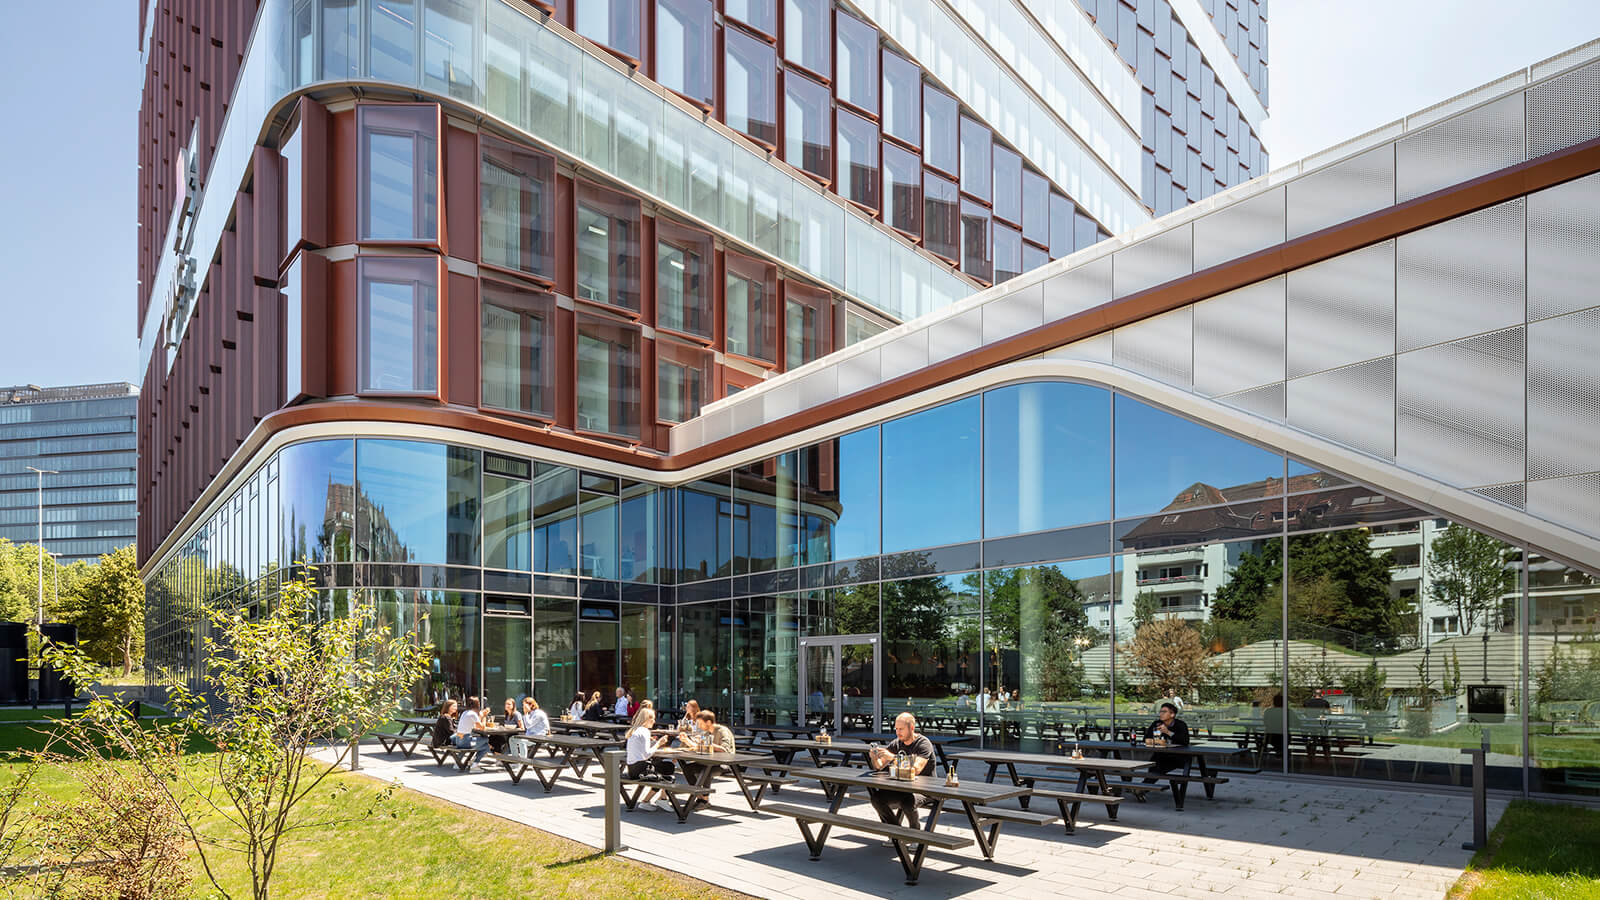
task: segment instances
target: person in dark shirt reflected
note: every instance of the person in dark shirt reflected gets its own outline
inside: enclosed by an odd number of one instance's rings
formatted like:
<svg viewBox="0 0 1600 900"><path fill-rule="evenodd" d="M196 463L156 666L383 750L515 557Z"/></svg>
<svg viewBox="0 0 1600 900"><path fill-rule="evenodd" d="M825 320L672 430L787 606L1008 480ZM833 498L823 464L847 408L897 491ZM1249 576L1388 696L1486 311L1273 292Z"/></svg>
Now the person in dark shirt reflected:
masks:
<svg viewBox="0 0 1600 900"><path fill-rule="evenodd" d="M1173 747L1187 747L1190 743L1190 734L1187 724L1177 717L1177 708L1175 704L1168 702L1161 704L1158 714L1158 718L1145 729L1144 738L1147 742L1158 739ZM1183 766L1186 759L1185 755L1155 752L1152 756L1150 772L1162 774ZM1153 777L1147 777L1144 783L1154 783L1157 779Z"/></svg>
<svg viewBox="0 0 1600 900"><path fill-rule="evenodd" d="M902 712L896 718L894 724L896 740L885 747L877 747L870 753L869 764L873 770L883 770L894 764L898 755L903 753L908 757L914 774L930 773L936 753L931 741L916 731L916 721L912 713ZM878 790L872 793L872 803L884 823L898 824L903 820L910 827L919 828L916 797L911 792Z"/></svg>

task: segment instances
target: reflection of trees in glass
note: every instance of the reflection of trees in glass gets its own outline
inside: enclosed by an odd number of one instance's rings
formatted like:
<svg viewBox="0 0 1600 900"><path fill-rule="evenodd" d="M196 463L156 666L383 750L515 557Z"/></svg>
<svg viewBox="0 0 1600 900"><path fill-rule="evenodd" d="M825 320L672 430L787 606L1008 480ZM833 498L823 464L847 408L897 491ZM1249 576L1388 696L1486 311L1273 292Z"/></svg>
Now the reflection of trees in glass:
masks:
<svg viewBox="0 0 1600 900"><path fill-rule="evenodd" d="M1132 621L1136 631L1154 621L1159 608L1159 600L1153 592L1143 591L1138 593L1134 599Z"/></svg>
<svg viewBox="0 0 1600 900"><path fill-rule="evenodd" d="M1213 681L1215 664L1209 659L1210 653L1198 631L1180 618L1171 617L1156 620L1138 630L1132 640L1119 648L1131 664L1132 673L1142 693L1149 698L1173 696L1193 697Z"/></svg>
<svg viewBox="0 0 1600 900"><path fill-rule="evenodd" d="M1480 621L1486 630L1492 627L1503 596L1513 589L1513 575L1505 567L1507 545L1496 539L1459 524L1452 523L1432 541L1428 548L1429 595L1436 602L1449 605L1457 615L1461 635L1470 634Z"/></svg>
<svg viewBox="0 0 1600 900"><path fill-rule="evenodd" d="M1554 644L1550 654L1536 676L1535 701L1541 705L1565 701L1587 701L1600 704L1600 653L1570 647L1564 654L1559 644ZM1549 719L1556 715L1555 711L1540 710L1540 718Z"/></svg>
<svg viewBox="0 0 1600 900"><path fill-rule="evenodd" d="M990 642L994 652L1015 648L1020 654L1020 698L1025 701L1056 701L1079 697L1086 683L1080 657L1083 650L1097 642L1098 636L1089 626L1080 585L1053 565L989 571L983 574Z"/></svg>

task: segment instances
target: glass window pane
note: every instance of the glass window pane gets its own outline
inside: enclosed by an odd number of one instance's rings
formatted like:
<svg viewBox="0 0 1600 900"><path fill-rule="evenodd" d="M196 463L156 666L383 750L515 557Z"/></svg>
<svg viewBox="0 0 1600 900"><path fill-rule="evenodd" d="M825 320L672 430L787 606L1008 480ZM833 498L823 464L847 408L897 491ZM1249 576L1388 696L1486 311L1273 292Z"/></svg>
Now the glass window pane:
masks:
<svg viewBox="0 0 1600 900"><path fill-rule="evenodd" d="M640 331L637 326L581 314L577 318L578 331L577 342L576 427L580 430L636 438L640 437Z"/></svg>
<svg viewBox="0 0 1600 900"><path fill-rule="evenodd" d="M726 348L728 352L766 361L776 361L777 321L777 289L776 268L730 252L724 257L727 271L725 288L726 304Z"/></svg>
<svg viewBox="0 0 1600 900"><path fill-rule="evenodd" d="M500 142L486 136L482 138L483 150L480 179L481 226L481 258L484 263L554 279L554 216L555 187L553 158L521 147Z"/></svg>
<svg viewBox="0 0 1600 900"><path fill-rule="evenodd" d="M656 567L658 548L664 546L663 523L661 502L662 492L648 484L624 481L620 487L618 538L618 579L627 582L655 582L661 580Z"/></svg>
<svg viewBox="0 0 1600 900"><path fill-rule="evenodd" d="M359 60L360 56L358 0L325 0L322 4L322 28L321 32L322 52L322 78L332 80L354 79L359 76ZM315 78L304 78L298 84L307 84ZM375 44L380 37L374 34ZM297 71L304 73L303 67Z"/></svg>
<svg viewBox="0 0 1600 900"><path fill-rule="evenodd" d="M838 150L839 192L841 196L874 211L878 209L878 159L879 137L875 123L842 109L837 112L838 130Z"/></svg>
<svg viewBox="0 0 1600 900"><path fill-rule="evenodd" d="M679 583L687 583L731 574L731 558L732 546L730 512L731 504L729 474L723 473L693 482L678 489L679 524L678 539L680 552Z"/></svg>
<svg viewBox="0 0 1600 900"><path fill-rule="evenodd" d="M555 355L550 346L554 336L555 306L553 295L518 288L490 281L482 281L481 402L484 406L549 417L553 415L554 375Z"/></svg>
<svg viewBox="0 0 1600 900"><path fill-rule="evenodd" d="M503 708L495 702L509 699L516 703L520 713L522 698L533 692L532 663L532 619L501 616L485 616L483 620L484 638L484 696L495 714L500 714Z"/></svg>
<svg viewBox="0 0 1600 900"><path fill-rule="evenodd" d="M931 252L950 260L960 260L960 212L956 182L930 173L925 174L923 182L924 192L924 247Z"/></svg>
<svg viewBox="0 0 1600 900"><path fill-rule="evenodd" d="M710 338L713 330L712 301L712 242L709 234L657 219L656 299L658 328Z"/></svg>
<svg viewBox="0 0 1600 900"><path fill-rule="evenodd" d="M923 153L924 163L952 176L960 173L959 150L960 145L959 128L959 105L954 97L924 82L923 89Z"/></svg>
<svg viewBox="0 0 1600 900"><path fill-rule="evenodd" d="M1046 382L1005 387L984 393L984 535L994 537L1033 532L1110 519L1111 513L1110 482L1111 469L1110 431L1111 393L1105 389L1070 383Z"/></svg>
<svg viewBox="0 0 1600 900"><path fill-rule="evenodd" d="M359 260L361 311L361 384L364 392L429 393L437 391L438 317L436 289L437 265L432 258L366 258Z"/></svg>
<svg viewBox="0 0 1600 900"><path fill-rule="evenodd" d="M352 520L348 512L355 504L354 477L354 443L348 439L298 443L285 447L279 454L282 513L283 559L290 563L352 562Z"/></svg>
<svg viewBox="0 0 1600 900"><path fill-rule="evenodd" d="M371 5L368 12L368 32L370 43L370 74L375 78L409 85L417 82L416 21L417 10L415 0L382 0Z"/></svg>
<svg viewBox="0 0 1600 900"><path fill-rule="evenodd" d="M436 236L438 179L437 139L436 135L438 107L430 105L363 105L358 108L363 173L361 178L362 240L433 240Z"/></svg>
<svg viewBox="0 0 1600 900"><path fill-rule="evenodd" d="M962 192L986 201L991 199L993 142L989 128L976 120L962 115L960 122L960 183Z"/></svg>
<svg viewBox="0 0 1600 900"><path fill-rule="evenodd" d="M922 142L922 109L921 70L915 63L885 48L882 55L882 120L884 132L914 147L920 147Z"/></svg>
<svg viewBox="0 0 1600 900"><path fill-rule="evenodd" d="M696 699L703 709L713 710L720 721L730 721L733 714L729 690L732 642L731 607L728 601L685 605L678 608L679 626L679 672L685 697Z"/></svg>
<svg viewBox="0 0 1600 900"><path fill-rule="evenodd" d="M1046 264L1049 260L1048 252L1034 245L1024 243L1022 251L1022 271L1027 272Z"/></svg>
<svg viewBox="0 0 1600 900"><path fill-rule="evenodd" d="M712 399L713 359L711 352L705 348L658 338L655 344L657 357L657 420L667 422L683 422L698 415L702 405Z"/></svg>
<svg viewBox="0 0 1600 900"><path fill-rule="evenodd" d="M800 493L799 548L801 565L876 556L880 548L880 474L881 466L878 428L870 428L811 446L800 452L796 477Z"/></svg>
<svg viewBox="0 0 1600 900"><path fill-rule="evenodd" d="M553 711L565 709L577 695L576 624L575 600L539 597L534 600L534 671L535 693L541 704L555 715Z"/></svg>
<svg viewBox="0 0 1600 900"><path fill-rule="evenodd" d="M775 568L795 565L796 556L794 518L795 507L794 454L790 453L742 467L734 471L733 537L734 541L734 574L770 571Z"/></svg>
<svg viewBox="0 0 1600 900"><path fill-rule="evenodd" d="M474 0L427 0L424 23L424 86L439 93L476 103L474 36L480 27L475 18L475 11L482 6Z"/></svg>
<svg viewBox="0 0 1600 900"><path fill-rule="evenodd" d="M968 274L986 281L992 281L994 274L990 230L991 220L988 208L970 200L963 199L960 206L961 250L961 269Z"/></svg>
<svg viewBox="0 0 1600 900"><path fill-rule="evenodd" d="M706 106L713 105L715 96L713 35L714 31L714 12L712 0L657 0L656 29L656 80L664 86Z"/></svg>
<svg viewBox="0 0 1600 900"><path fill-rule="evenodd" d="M776 53L772 46L735 28L724 28L725 59L724 70L724 122L730 127L767 144L776 146Z"/></svg>
<svg viewBox="0 0 1600 900"><path fill-rule="evenodd" d="M994 280L998 284L1015 277L1023 271L1021 262L1023 245L1020 232L1014 227L996 222L993 226Z"/></svg>
<svg viewBox="0 0 1600 900"><path fill-rule="evenodd" d="M776 34L777 0L724 0L724 9L725 15L770 36Z"/></svg>
<svg viewBox="0 0 1600 900"><path fill-rule="evenodd" d="M832 317L831 295L827 291L809 286L791 277L784 284L786 316L785 327L785 369L797 368L818 358L828 352L830 325Z"/></svg>
<svg viewBox="0 0 1600 900"><path fill-rule="evenodd" d="M1068 255L1074 251L1074 223L1075 207L1071 200L1061 193L1051 192L1049 196L1049 237L1050 255L1053 260Z"/></svg>
<svg viewBox="0 0 1600 900"><path fill-rule="evenodd" d="M644 17L639 0L579 0L574 5L574 30L588 39L637 60L642 57L640 32Z"/></svg>
<svg viewBox="0 0 1600 900"><path fill-rule="evenodd" d="M836 93L839 99L875 115L878 111L879 65L879 41L877 29L869 23L841 11L836 15L837 45Z"/></svg>
<svg viewBox="0 0 1600 900"><path fill-rule="evenodd" d="M1163 510L1221 504L1249 492L1263 496L1282 493L1284 457L1119 394L1115 399L1115 496L1116 516L1140 515Z"/></svg>
<svg viewBox="0 0 1600 900"><path fill-rule="evenodd" d="M531 566L531 488L528 481L484 474L484 566L490 568L530 571Z"/></svg>
<svg viewBox="0 0 1600 900"><path fill-rule="evenodd" d="M882 145L882 164L884 199L883 217L885 222L896 229L916 237L921 236L922 192L922 172L917 155L885 140Z"/></svg>
<svg viewBox="0 0 1600 900"><path fill-rule="evenodd" d="M1042 247L1048 247L1050 243L1050 212L1051 192L1048 179L1031 169L1026 169L1023 174L1022 211L1022 223L1024 238Z"/></svg>
<svg viewBox="0 0 1600 900"><path fill-rule="evenodd" d="M831 4L826 0L784 0L784 52L786 60L803 66L816 74L825 75L831 73L829 15Z"/></svg>
<svg viewBox="0 0 1600 900"><path fill-rule="evenodd" d="M357 445L357 504L355 512L356 561L407 563L478 565L480 537L478 515L479 499L478 452L466 448L398 440L358 440Z"/></svg>
<svg viewBox="0 0 1600 900"><path fill-rule="evenodd" d="M917 578L883 583L881 593L883 632L883 672L885 696L896 701L893 707L885 706L885 716L908 708L921 720L972 715L966 726L975 730L977 721L971 702L984 656L980 630L981 582L976 572L963 575ZM966 696L965 715L956 709Z"/></svg>
<svg viewBox="0 0 1600 900"><path fill-rule="evenodd" d="M579 574L585 577L613 580L617 579L617 501L616 496L583 492L580 496L580 534L581 548Z"/></svg>
<svg viewBox="0 0 1600 900"><path fill-rule="evenodd" d="M636 199L580 182L578 190L576 240L576 286L578 299L637 312L640 308L639 288L641 216L640 202Z"/></svg>
<svg viewBox="0 0 1600 900"><path fill-rule="evenodd" d="M981 430L979 397L970 397L886 423L882 427L883 457L883 552L892 553L976 540L981 536ZM930 483L939 485L939 491L927 490Z"/></svg>
<svg viewBox="0 0 1600 900"><path fill-rule="evenodd" d="M1102 238L1098 226L1092 218L1080 210L1074 212L1074 235L1073 250L1079 250L1084 249L1095 244Z"/></svg>
<svg viewBox="0 0 1600 900"><path fill-rule="evenodd" d="M534 568L538 572L567 575L576 574L575 548L577 544L577 472L571 468L543 463L535 463L533 483Z"/></svg>
<svg viewBox="0 0 1600 900"><path fill-rule="evenodd" d="M785 73L786 98L784 159L791 165L829 182L832 178L830 129L831 103L827 87L795 71Z"/></svg>
<svg viewBox="0 0 1600 900"><path fill-rule="evenodd" d="M1020 224L1022 219L1022 165L1020 155L997 143L993 147L993 176L994 216L1014 224Z"/></svg>

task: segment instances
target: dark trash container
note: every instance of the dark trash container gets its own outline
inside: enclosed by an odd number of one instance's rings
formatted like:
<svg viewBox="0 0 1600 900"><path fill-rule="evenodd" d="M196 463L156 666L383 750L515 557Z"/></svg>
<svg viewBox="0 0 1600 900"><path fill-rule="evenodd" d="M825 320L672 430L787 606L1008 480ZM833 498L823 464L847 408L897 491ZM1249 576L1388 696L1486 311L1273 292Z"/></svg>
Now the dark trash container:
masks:
<svg viewBox="0 0 1600 900"><path fill-rule="evenodd" d="M12 622L0 622L0 704L19 704L28 702L29 685L27 637L29 627L26 623Z"/></svg>
<svg viewBox="0 0 1600 900"><path fill-rule="evenodd" d="M1472 685L1467 687L1468 703L1468 720L1475 723L1488 724L1502 724L1506 720L1507 710L1507 693L1505 685Z"/></svg>
<svg viewBox="0 0 1600 900"><path fill-rule="evenodd" d="M41 667L39 677L39 695L38 699L40 703L60 703L73 699L77 693L77 687L70 683L60 672L50 667ZM76 625L57 623L46 623L41 629L43 638L47 641L66 644L75 644L78 638Z"/></svg>

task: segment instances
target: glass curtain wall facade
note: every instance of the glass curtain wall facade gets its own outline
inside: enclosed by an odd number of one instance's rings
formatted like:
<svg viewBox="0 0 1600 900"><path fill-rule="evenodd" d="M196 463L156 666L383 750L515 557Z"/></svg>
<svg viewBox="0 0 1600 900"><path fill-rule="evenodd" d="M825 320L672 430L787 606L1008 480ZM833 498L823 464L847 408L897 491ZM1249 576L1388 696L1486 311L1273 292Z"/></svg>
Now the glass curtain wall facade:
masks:
<svg viewBox="0 0 1600 900"><path fill-rule="evenodd" d="M987 745L1046 751L1144 726L1162 699L1181 698L1190 727L1207 740L1238 743L1247 769L1428 784L1457 783L1460 748L1488 737L1494 787L1591 794L1600 754L1579 728L1599 661L1588 638L1600 597L1596 577L1291 458L1097 385L1048 380L998 387L675 487L453 445L369 438L301 442L279 449L192 537L152 581L151 660L159 671L194 679L199 605L267 603L295 559L311 566L329 615L372 602L385 623L435 645L435 664L412 698L417 706L474 693L566 706L573 694L626 686L668 710L690 697L734 721L829 722L831 710L799 682L802 641L837 635L878 636L876 648L849 649L839 658L845 724L863 728L910 709L930 731L969 734ZM863 675L877 652L881 684Z"/></svg>

